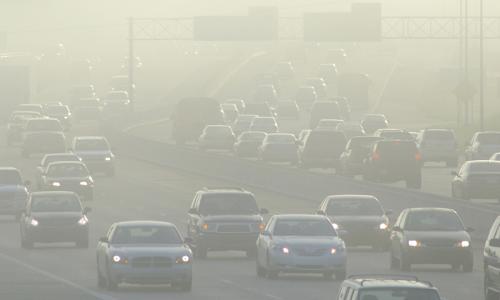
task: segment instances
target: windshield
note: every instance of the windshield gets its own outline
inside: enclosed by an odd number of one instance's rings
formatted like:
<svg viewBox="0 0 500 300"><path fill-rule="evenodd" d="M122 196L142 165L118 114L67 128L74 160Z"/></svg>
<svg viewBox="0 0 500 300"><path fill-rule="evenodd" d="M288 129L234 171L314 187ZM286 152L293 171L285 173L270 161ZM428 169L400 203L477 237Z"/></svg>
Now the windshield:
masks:
<svg viewBox="0 0 500 300"><path fill-rule="evenodd" d="M500 163L484 161L485 162L476 162L470 163L469 172L473 173L476 172L493 172L495 173L500 172Z"/></svg>
<svg viewBox="0 0 500 300"><path fill-rule="evenodd" d="M86 177L89 175L88 171L84 165L79 163L75 163L61 164L57 163L59 164L55 164L49 165L49 170L48 168L47 176L52 177Z"/></svg>
<svg viewBox="0 0 500 300"><path fill-rule="evenodd" d="M392 139L410 140L414 138L413 137L410 133L406 132L396 131L384 131L382 132L381 132L380 136L385 138Z"/></svg>
<svg viewBox="0 0 500 300"><path fill-rule="evenodd" d="M500 143L500 133L483 133L477 136L477 142L481 143L479 144L494 145L499 145Z"/></svg>
<svg viewBox="0 0 500 300"><path fill-rule="evenodd" d="M0 170L0 185L22 185L22 180L20 175L18 171L16 170Z"/></svg>
<svg viewBox="0 0 500 300"><path fill-rule="evenodd" d="M407 219L405 223L404 229L411 231L461 231L465 229L460 219L456 213L449 211L431 210L423 211L413 211L408 214Z"/></svg>
<svg viewBox="0 0 500 300"><path fill-rule="evenodd" d="M378 201L374 199L336 199L329 201L327 208L327 214L331 216L379 216L383 215L383 211Z"/></svg>
<svg viewBox="0 0 500 300"><path fill-rule="evenodd" d="M104 139L81 139L77 141L75 145L75 151L109 151L109 146L108 142Z"/></svg>
<svg viewBox="0 0 500 300"><path fill-rule="evenodd" d="M183 242L178 232L174 227L166 226L118 226L114 232L110 243L119 244L182 244Z"/></svg>
<svg viewBox="0 0 500 300"><path fill-rule="evenodd" d="M333 227L331 223L327 220L278 220L275 226L274 230L273 235L280 236L336 236L336 232Z"/></svg>
<svg viewBox="0 0 500 300"><path fill-rule="evenodd" d="M44 167L53 162L66 161L80 161L80 160L77 156L73 155L48 155L44 158L42 166L43 165Z"/></svg>
<svg viewBox="0 0 500 300"><path fill-rule="evenodd" d="M40 120L30 120L27 125L27 130L30 131L62 131L62 128L59 122L60 121L47 119L42 119Z"/></svg>
<svg viewBox="0 0 500 300"><path fill-rule="evenodd" d="M199 213L203 215L247 215L258 214L258 209L256 201L254 197L250 194L226 193L222 193L218 194L207 194L200 200Z"/></svg>
<svg viewBox="0 0 500 300"><path fill-rule="evenodd" d="M293 135L277 134L270 134L272 135L268 135L266 141L268 142L266 143L279 144L294 144L296 141L295 137Z"/></svg>
<svg viewBox="0 0 500 300"><path fill-rule="evenodd" d="M59 105L55 105L53 106L49 106L45 108L45 112L49 115L63 115L68 114L69 111L67 106Z"/></svg>
<svg viewBox="0 0 500 300"><path fill-rule="evenodd" d="M82 208L79 200L77 196L73 195L66 194L64 195L33 195L31 199L31 208L32 212L81 212Z"/></svg>
<svg viewBox="0 0 500 300"><path fill-rule="evenodd" d="M405 288L398 288L395 287L391 288L384 288L364 289L360 290L359 297L358 299L363 300L374 300L378 299L382 300L440 300L440 299L436 291L429 289Z"/></svg>

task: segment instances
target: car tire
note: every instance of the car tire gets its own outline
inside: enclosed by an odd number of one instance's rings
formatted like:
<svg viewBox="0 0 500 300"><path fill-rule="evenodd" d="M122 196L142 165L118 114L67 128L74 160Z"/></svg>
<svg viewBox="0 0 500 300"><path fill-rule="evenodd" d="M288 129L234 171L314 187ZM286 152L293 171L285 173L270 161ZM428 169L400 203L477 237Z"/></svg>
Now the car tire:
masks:
<svg viewBox="0 0 500 300"><path fill-rule="evenodd" d="M473 261L472 257L471 257L467 259L462 265L463 272L470 273L473 271Z"/></svg>
<svg viewBox="0 0 500 300"><path fill-rule="evenodd" d="M189 279L184 281L173 285L175 287L179 289L180 291L185 292L190 292L192 289L192 279Z"/></svg>
<svg viewBox="0 0 500 300"><path fill-rule="evenodd" d="M490 284L490 280L486 274L484 276L484 299L487 300L498 300L500 295L489 288Z"/></svg>
<svg viewBox="0 0 500 300"><path fill-rule="evenodd" d="M346 270L347 269L343 269L339 271L337 271L333 274L335 274L335 280L337 281L341 281L345 280L347 275Z"/></svg>
<svg viewBox="0 0 500 300"><path fill-rule="evenodd" d="M277 279L279 275L279 271L275 270L272 270L270 266L271 265L270 262L269 254L267 254L267 256L266 263L267 261L266 272L268 274L266 274L269 279Z"/></svg>

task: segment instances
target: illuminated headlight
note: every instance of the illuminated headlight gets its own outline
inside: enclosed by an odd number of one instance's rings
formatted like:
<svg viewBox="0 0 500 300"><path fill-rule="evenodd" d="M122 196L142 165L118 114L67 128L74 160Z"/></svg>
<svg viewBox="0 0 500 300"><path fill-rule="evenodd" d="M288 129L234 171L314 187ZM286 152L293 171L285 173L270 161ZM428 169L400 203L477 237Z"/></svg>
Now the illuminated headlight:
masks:
<svg viewBox="0 0 500 300"><path fill-rule="evenodd" d="M80 184L82 186L88 186L88 182L86 181L81 181Z"/></svg>
<svg viewBox="0 0 500 300"><path fill-rule="evenodd" d="M111 161L111 157L105 157L105 161Z"/></svg>
<svg viewBox="0 0 500 300"><path fill-rule="evenodd" d="M389 226L385 223L381 223L379 226L379 229L382 230L386 230L388 227Z"/></svg>
<svg viewBox="0 0 500 300"><path fill-rule="evenodd" d="M86 225L88 222L88 218L85 216L81 216L83 217L79 219L78 224L84 226L82 225Z"/></svg>
<svg viewBox="0 0 500 300"><path fill-rule="evenodd" d="M63 119L65 119L65 120L69 118L68 116L64 116Z"/></svg>
<svg viewBox="0 0 500 300"><path fill-rule="evenodd" d="M332 223L334 229L337 230L341 227L336 223Z"/></svg>
<svg viewBox="0 0 500 300"><path fill-rule="evenodd" d="M31 223L30 221L31 226L34 226L35 227L39 225L39 222L35 219L31 219Z"/></svg>
<svg viewBox="0 0 500 300"><path fill-rule="evenodd" d="M421 246L421 242L416 240L409 240L408 243L409 246L412 247L419 247Z"/></svg>
<svg viewBox="0 0 500 300"><path fill-rule="evenodd" d="M282 249L282 253L285 254L289 254L290 253L290 249L287 247L283 247Z"/></svg>
<svg viewBox="0 0 500 300"><path fill-rule="evenodd" d="M185 256L179 257L177 258L176 261L177 264L185 264L190 263L191 259L188 255L183 255Z"/></svg>
<svg viewBox="0 0 500 300"><path fill-rule="evenodd" d="M52 182L52 186L56 187L60 187L61 185L61 183L59 182Z"/></svg>
<svg viewBox="0 0 500 300"><path fill-rule="evenodd" d="M125 258L118 255L114 255L112 258L112 261L117 264L128 264L128 260Z"/></svg>
<svg viewBox="0 0 500 300"><path fill-rule="evenodd" d="M336 254L337 253L337 249L335 248L331 248L331 251L330 251L332 255Z"/></svg>
<svg viewBox="0 0 500 300"><path fill-rule="evenodd" d="M456 246L462 248L466 248L470 247L470 242L468 241L464 241L466 240L458 242L457 242Z"/></svg>

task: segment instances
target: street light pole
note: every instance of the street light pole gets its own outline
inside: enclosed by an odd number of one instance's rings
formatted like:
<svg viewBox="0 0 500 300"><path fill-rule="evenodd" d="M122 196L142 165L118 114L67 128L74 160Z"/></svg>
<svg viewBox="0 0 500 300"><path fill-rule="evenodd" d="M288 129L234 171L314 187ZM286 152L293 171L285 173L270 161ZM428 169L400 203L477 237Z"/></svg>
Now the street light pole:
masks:
<svg viewBox="0 0 500 300"><path fill-rule="evenodd" d="M480 59L479 66L480 70L479 83L479 101L480 113L479 111L480 117L480 130L484 130L484 77L485 73L484 66L484 5L483 0L480 0L479 17L479 26L480 34L479 32L480 54Z"/></svg>

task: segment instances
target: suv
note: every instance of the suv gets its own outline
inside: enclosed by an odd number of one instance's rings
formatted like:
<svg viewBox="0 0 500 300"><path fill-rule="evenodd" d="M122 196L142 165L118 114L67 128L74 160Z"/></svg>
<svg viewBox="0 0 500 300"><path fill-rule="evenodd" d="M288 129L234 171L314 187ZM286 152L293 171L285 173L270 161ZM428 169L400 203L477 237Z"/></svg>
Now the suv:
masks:
<svg viewBox="0 0 500 300"><path fill-rule="evenodd" d="M494 222L491 228L484 246L484 281L485 299L488 300L498 299L500 295L500 279L499 275L500 265L500 215Z"/></svg>
<svg viewBox="0 0 500 300"><path fill-rule="evenodd" d="M363 169L363 178L366 180L382 182L394 182L402 180L406 181L406 187L411 188L421 189L421 156L414 141L390 140L382 140L375 143L372 147L369 157L365 159Z"/></svg>
<svg viewBox="0 0 500 300"><path fill-rule="evenodd" d="M261 214L267 214L267 210L258 208L254 195L250 192L239 188L205 188L196 193L188 213L188 218L187 235L191 240L190 245L195 251L195 255L201 258L205 258L208 250L238 250L245 251L248 257L254 257L256 254L256 241L260 232L264 230L265 226L264 220Z"/></svg>
<svg viewBox="0 0 500 300"><path fill-rule="evenodd" d="M444 161L448 167L457 167L458 157L457 141L453 131L448 129L425 129L420 132L417 137L417 143L422 154L422 162L429 162L436 161L434 162Z"/></svg>
<svg viewBox="0 0 500 300"><path fill-rule="evenodd" d="M348 278L341 284L337 298L339 300L369 300L398 299L419 299L438 300L442 299L439 294L437 289L430 282L420 281L416 276L390 275L355 275ZM388 299L387 295L394 295Z"/></svg>

